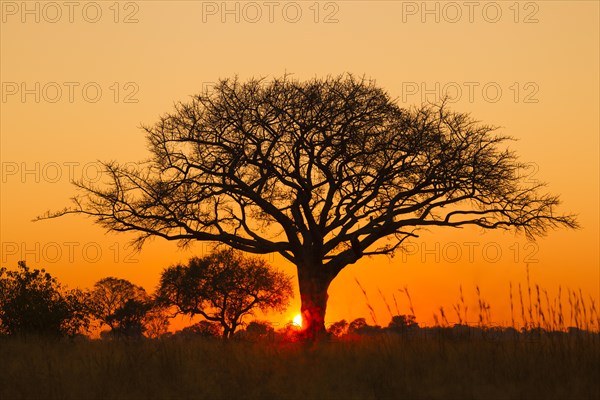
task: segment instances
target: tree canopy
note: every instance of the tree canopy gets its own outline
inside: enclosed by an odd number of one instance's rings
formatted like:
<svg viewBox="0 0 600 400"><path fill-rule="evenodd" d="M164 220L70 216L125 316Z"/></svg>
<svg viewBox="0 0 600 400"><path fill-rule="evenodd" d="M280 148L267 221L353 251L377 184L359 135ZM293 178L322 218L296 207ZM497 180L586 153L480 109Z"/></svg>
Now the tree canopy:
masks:
<svg viewBox="0 0 600 400"><path fill-rule="evenodd" d="M241 252L230 249L221 250L202 258L192 258L187 265L176 265L165 269L162 274L157 294L158 299L168 306L172 306L180 313L191 315L201 315L207 320L221 324L224 338L231 337L246 315L251 315L257 308L263 311L272 310L281 311L286 307L293 293L291 278L278 271L271 270L266 262L260 258L245 257Z"/></svg>
<svg viewBox="0 0 600 400"><path fill-rule="evenodd" d="M97 320L111 328L111 334L116 336L139 337L145 332L150 331L149 336L158 336L162 333L166 332L168 323L165 315L161 308L147 292L143 287L135 285L128 280L112 277L106 277L96 282L90 294L90 306L92 314Z"/></svg>

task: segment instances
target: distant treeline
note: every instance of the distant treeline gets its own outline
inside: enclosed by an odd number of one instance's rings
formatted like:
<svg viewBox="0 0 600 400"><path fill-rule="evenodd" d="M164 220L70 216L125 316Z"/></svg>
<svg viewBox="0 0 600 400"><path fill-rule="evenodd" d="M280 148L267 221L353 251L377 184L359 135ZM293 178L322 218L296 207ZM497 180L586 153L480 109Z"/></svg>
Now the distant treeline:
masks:
<svg viewBox="0 0 600 400"><path fill-rule="evenodd" d="M155 293L150 294L143 288L124 279L109 277L98 280L90 290L68 289L43 269L30 269L22 260L15 271L0 267L0 334L14 336L86 337L99 330L101 339L128 338L188 338L192 337L231 338L250 340L280 340L295 341L301 337L301 328L291 323L279 328L266 321L246 321L255 308L284 310L292 293L290 278L277 271L272 271L264 261L246 258L239 253L226 250L201 259L193 257L187 265L178 265L164 269ZM572 318L576 326L565 326L561 302L557 303L559 325L557 329L540 305L533 307L535 311L524 309L523 316L530 315L521 328L492 326L489 317L480 316L478 326L464 324L462 319L455 325L449 324L442 307L435 327L420 327L414 315L394 315L389 306L391 320L387 326L369 325L364 317L349 322L342 320L327 325L328 339L351 340L358 337L390 334L416 337L441 335L452 338L534 338L542 336L597 334L598 318L594 302L587 308L583 300L575 302L569 294ZM199 322L175 332L169 332L170 319L178 314L199 315L204 318ZM467 315L461 290L462 305L455 305L456 315ZM489 305L480 299L483 312L489 311ZM248 281L261 281L261 285L248 286Z"/></svg>
<svg viewBox="0 0 600 400"><path fill-rule="evenodd" d="M293 293L290 277L273 269L262 259L247 257L241 252L228 249L215 252L203 258L193 258L185 265L176 265L165 268L162 272L159 286L150 294L142 287L120 278L108 277L98 280L90 290L69 289L44 269L30 269L23 260L19 262L15 271L0 267L0 334L16 336L33 335L63 337L84 336L101 329L101 337L124 338L157 338L168 333L170 319L179 314L203 317L203 322L184 331L227 338L232 337L256 309L284 311Z"/></svg>

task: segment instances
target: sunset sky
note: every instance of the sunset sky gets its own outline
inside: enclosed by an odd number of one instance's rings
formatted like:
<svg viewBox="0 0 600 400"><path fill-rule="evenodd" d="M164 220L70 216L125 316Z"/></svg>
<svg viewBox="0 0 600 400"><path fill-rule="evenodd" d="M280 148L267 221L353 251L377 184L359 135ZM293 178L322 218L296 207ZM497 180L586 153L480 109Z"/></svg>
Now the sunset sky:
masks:
<svg viewBox="0 0 600 400"><path fill-rule="evenodd" d="M97 160L135 162L149 157L140 124L152 124L178 101L210 88L219 78L294 75L298 80L350 72L373 79L404 107L439 100L446 89L454 110L471 113L474 118L499 127L498 132L519 139L510 145L531 168L526 179L548 182L547 190L562 197L561 211L578 215L581 230L557 230L533 243L510 232L483 232L479 229L442 229L425 232L394 258L366 258L345 269L331 285L326 322L370 316L367 303L355 280L365 288L380 324L387 324L390 316L379 290L395 312L394 295L401 313L410 313L407 298L399 289L408 287L418 322L432 325L434 312L443 306L451 323L457 320L452 310L462 284L471 322L477 322L476 285L491 308L492 320L498 324L510 324L509 283L526 285L526 264L532 281L555 296L559 286L578 290L600 304L599 169L599 3L595 1L478 2L348 1L246 2L156 1L112 2L1 2L0 40L1 224L1 266L12 268L23 258L30 267L43 267L68 286L86 288L107 275L128 279L152 292L163 268L210 251L202 242L182 252L175 243L155 238L138 255L126 246L132 235L107 233L81 215L32 223L39 214L69 206L69 199L77 193L70 178L97 179ZM300 310L298 294L286 312L262 317L281 325L292 319ZM296 276L294 266L277 255L267 257L274 266Z"/></svg>

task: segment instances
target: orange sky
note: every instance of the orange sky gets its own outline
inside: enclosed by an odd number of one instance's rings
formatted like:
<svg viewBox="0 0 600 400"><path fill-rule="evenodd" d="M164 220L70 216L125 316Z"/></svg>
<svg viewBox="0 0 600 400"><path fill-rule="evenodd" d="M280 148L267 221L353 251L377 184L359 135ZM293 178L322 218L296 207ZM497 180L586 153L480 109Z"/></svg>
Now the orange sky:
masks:
<svg viewBox="0 0 600 400"><path fill-rule="evenodd" d="M472 321L477 321L476 285L492 307L492 319L498 323L510 323L508 282L525 284L525 264L529 262L531 279L555 295L559 285L581 290L599 303L600 280L599 249L599 7L596 1L480 2L340 1L336 2L228 2L225 10L220 2L183 1L91 2L56 2L0 2L1 160L1 266L13 267L24 257L31 266L44 267L69 286L88 287L104 276L122 277L153 290L162 268L206 251L202 243L183 253L173 244L156 239L135 256L126 247L128 235L106 234L83 216L34 223L30 220L43 212L63 208L74 193L69 177L96 178L96 160L138 161L148 156L139 124L152 124L176 102L207 88L220 77L277 76L287 72L301 78L348 72L373 78L406 106L440 98L444 88L456 99L453 109L470 112L479 120L502 127L500 131L520 139L511 145L533 167L529 179L548 181L550 192L562 194L563 210L576 213L583 228L578 231L556 231L532 244L510 233L482 232L476 229L438 230L424 233L403 257L364 259L343 271L331 287L327 321L370 316L355 278L366 288L380 324L386 324L390 317L378 289L393 303L392 294L396 295L401 313L408 313L407 299L397 289L409 287L418 321L429 325L439 305L448 310L449 320L457 319L451 311L462 285ZM279 324L290 319L300 310L298 297L285 314L266 317ZM295 275L294 268L278 256L271 257L273 264Z"/></svg>

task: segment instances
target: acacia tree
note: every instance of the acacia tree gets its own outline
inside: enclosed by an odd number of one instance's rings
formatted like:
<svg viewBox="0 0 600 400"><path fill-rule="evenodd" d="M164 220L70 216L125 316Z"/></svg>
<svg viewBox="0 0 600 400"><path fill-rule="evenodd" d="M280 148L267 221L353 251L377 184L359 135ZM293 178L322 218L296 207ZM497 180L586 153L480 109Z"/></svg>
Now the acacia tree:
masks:
<svg viewBox="0 0 600 400"><path fill-rule="evenodd" d="M174 111L161 117L155 125L144 127L153 157L133 170L112 162L104 164L108 180L104 185L77 182L83 193L75 199L74 206L47 217L76 213L89 215L109 231L137 231L136 245L141 246L147 238L156 236L186 244L192 241L217 241L250 253L278 253L297 266L304 328L310 338L323 331L328 287L341 270L366 255L392 254L408 238L417 236L419 228L476 226L487 229L513 229L533 238L557 226L576 227L574 216L557 214L558 197L543 193L541 184L524 181L519 171L525 166L507 146L508 136L496 135L494 127L478 123L467 114L449 111L446 103L403 109L372 81L345 75L299 82L286 76L269 81L258 79L241 82L236 78L219 81L212 92L196 95L190 101L177 104Z"/></svg>
<svg viewBox="0 0 600 400"><path fill-rule="evenodd" d="M168 267L163 271L157 293L157 300L168 306L175 307L178 313L203 316L206 320L219 323L223 329L223 336L226 340L233 335L245 316L252 314L255 308L263 310L280 310L284 309L293 293L291 278L281 272L271 270L266 262L258 258L245 257L241 252L231 249L221 250L202 258L192 258L187 265L179 265Z"/></svg>

